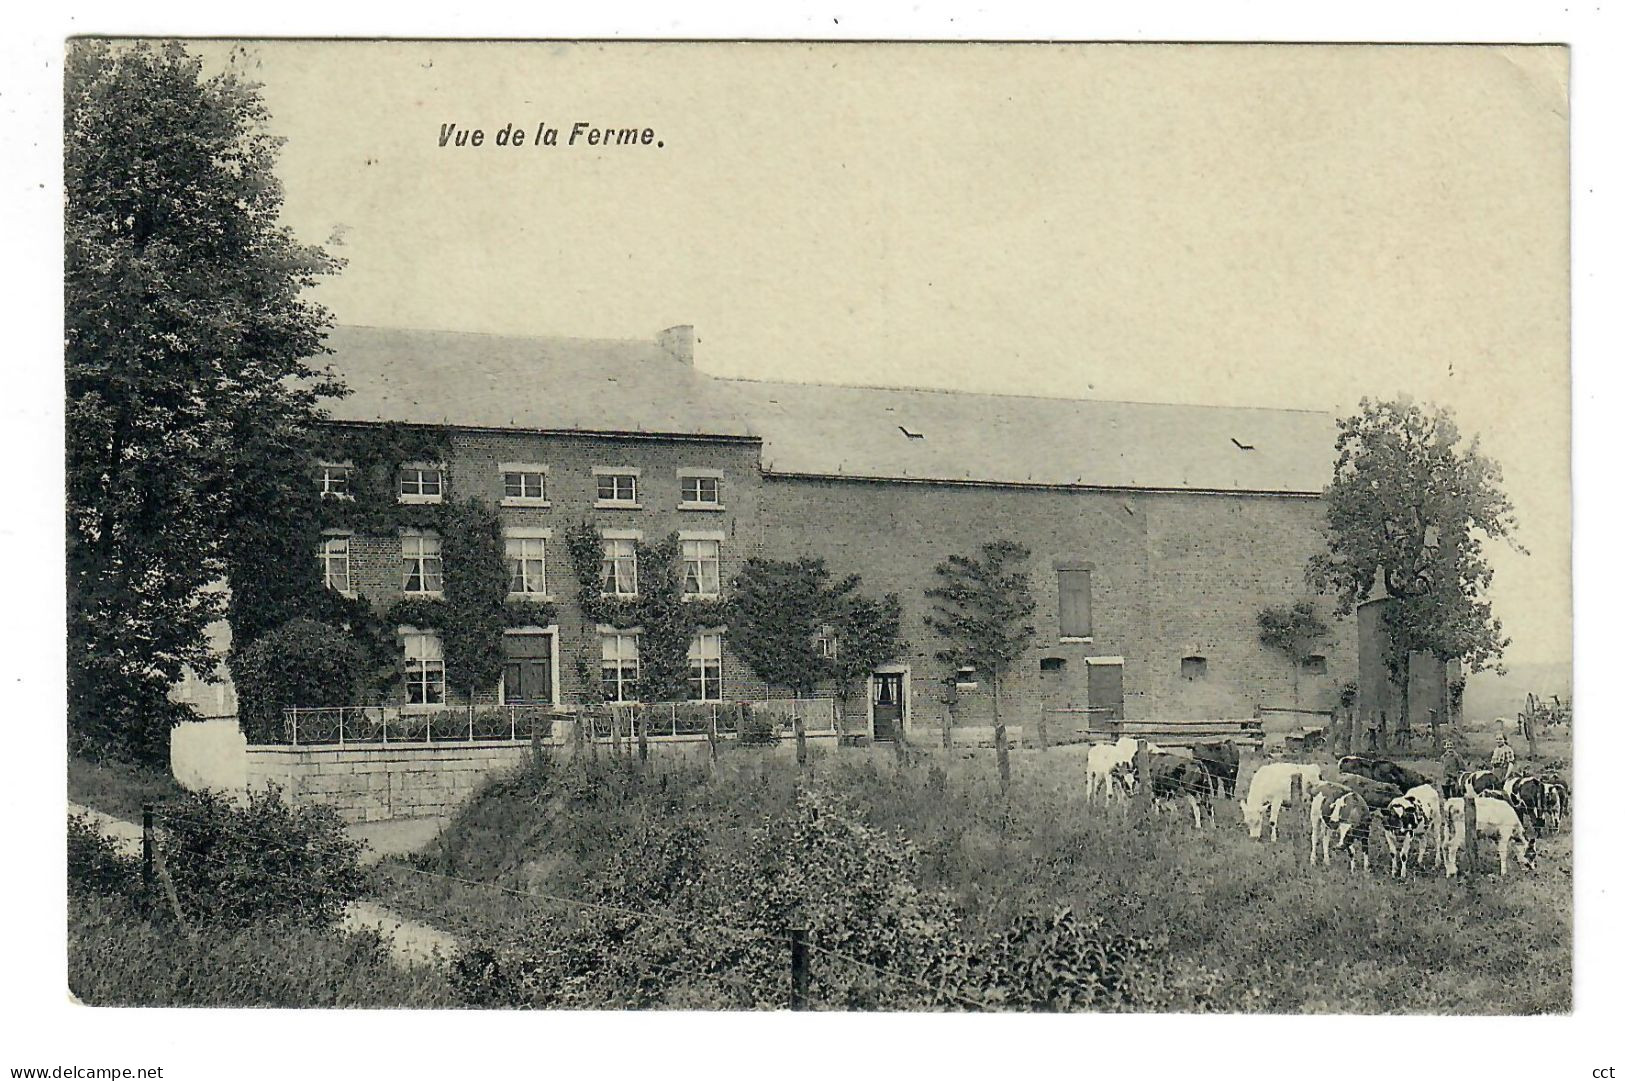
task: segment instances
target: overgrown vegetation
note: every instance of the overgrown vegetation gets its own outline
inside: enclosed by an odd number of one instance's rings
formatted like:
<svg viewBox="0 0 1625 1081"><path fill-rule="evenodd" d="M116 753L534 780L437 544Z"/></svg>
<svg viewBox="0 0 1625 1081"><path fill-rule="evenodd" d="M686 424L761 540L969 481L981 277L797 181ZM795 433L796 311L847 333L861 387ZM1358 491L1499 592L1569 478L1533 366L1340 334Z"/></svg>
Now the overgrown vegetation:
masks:
<svg viewBox="0 0 1625 1081"><path fill-rule="evenodd" d="M186 792L167 771L135 764L71 756L68 760L68 799L83 806L129 821L139 821L143 804L186 798Z"/></svg>
<svg viewBox="0 0 1625 1081"><path fill-rule="evenodd" d="M232 670L240 700L239 724L251 743L279 742L285 739L283 713L287 707L345 704L356 700L367 673L367 656L354 639L334 627L299 617L266 634L239 653Z"/></svg>

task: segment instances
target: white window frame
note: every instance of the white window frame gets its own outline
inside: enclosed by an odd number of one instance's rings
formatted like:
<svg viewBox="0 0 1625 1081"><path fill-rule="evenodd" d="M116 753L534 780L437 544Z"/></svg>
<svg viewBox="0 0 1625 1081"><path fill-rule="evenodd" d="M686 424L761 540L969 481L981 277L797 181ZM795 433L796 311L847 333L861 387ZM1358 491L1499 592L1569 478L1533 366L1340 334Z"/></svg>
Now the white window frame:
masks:
<svg viewBox="0 0 1625 1081"><path fill-rule="evenodd" d="M632 530L604 530L600 532L601 546L600 577L601 596L616 597L624 599L633 599L639 596L639 569L637 559L636 545L642 538L641 532ZM611 559L610 550L610 542L626 542L629 547L631 563L632 592L627 592L606 590L602 587L607 584L603 572L604 564ZM616 585L621 584L618 571L616 577Z"/></svg>
<svg viewBox="0 0 1625 1081"><path fill-rule="evenodd" d="M724 631L720 629L705 629L697 632L692 636L688 650L690 701L715 702L723 700L722 692L724 675ZM700 697L692 697L696 666L700 672L698 679L700 690ZM715 656L708 656L705 649L707 640L715 640ZM709 662L714 662L715 676L707 676L706 669Z"/></svg>
<svg viewBox="0 0 1625 1081"><path fill-rule="evenodd" d="M821 625L815 633L813 643L815 655L822 659L833 660L839 659L839 640L834 628L829 625Z"/></svg>
<svg viewBox="0 0 1625 1081"><path fill-rule="evenodd" d="M442 598L444 594L444 576L443 541L439 535L431 531L406 530L401 532L402 560L402 592L404 596L430 598ZM410 575L406 565L407 560L416 559L418 563L418 575L423 582L429 581L425 562L432 555L423 550L423 541L434 541L435 547L432 557L437 561L441 588L435 589L408 590L407 585ZM411 541L416 541L418 550L415 556L408 550Z"/></svg>
<svg viewBox="0 0 1625 1081"><path fill-rule="evenodd" d="M324 530L318 552L318 558L322 566L324 587L333 590L343 596L353 599L358 595L355 590L350 555L350 543L354 537L350 531L338 530ZM329 551L328 545L336 541L344 541L343 561L345 588L338 588L333 585L331 569L334 553Z"/></svg>
<svg viewBox="0 0 1625 1081"><path fill-rule="evenodd" d="M501 489L500 505L510 507L548 507L552 505L547 493L550 481L548 465L528 462L501 462L498 466L498 472ZM541 478L542 490L540 496L520 495L510 495L507 491L507 477L509 473L527 474L539 474ZM521 491L525 487L521 478Z"/></svg>
<svg viewBox="0 0 1625 1081"><path fill-rule="evenodd" d="M402 625L398 628L403 658L403 709L426 712L446 708L446 678L444 660L444 644L440 632ZM412 687L418 686L422 701L412 702ZM431 687L438 687L439 701L429 701ZM420 643L420 655L414 658L412 650L414 639ZM438 679L430 679L433 674L438 674ZM433 648L428 648L431 640L434 644Z"/></svg>
<svg viewBox="0 0 1625 1081"><path fill-rule="evenodd" d="M547 544L552 535L552 530L543 528L516 527L504 530L504 562L507 567L513 557L508 545L517 540L523 548L524 542L539 542L541 550L537 559L541 565L539 591L513 591L511 569L509 575L510 590L508 594L509 599L533 602L545 602L554 600L547 586ZM527 563L531 561L530 556L520 556Z"/></svg>
<svg viewBox="0 0 1625 1081"><path fill-rule="evenodd" d="M721 511L726 509L722 496L724 473L720 469L685 467L677 471L679 486L679 498L678 509L684 511ZM690 479L710 479L716 481L717 497L715 501L691 500L687 498L686 485Z"/></svg>
<svg viewBox="0 0 1625 1081"><path fill-rule="evenodd" d="M594 467L592 471L594 481L595 509L640 509L641 470L634 467ZM630 499L613 498L605 499L599 493L598 485L603 477L629 477L632 482L632 495Z"/></svg>
<svg viewBox="0 0 1625 1081"><path fill-rule="evenodd" d="M626 685L629 681L635 686L641 678L640 630L608 629L600 627L599 631L601 662L599 672L599 684L602 689L607 683L604 673L606 667L613 663L616 671L614 682L616 697L611 698L606 694L606 701L620 703L641 701L639 697L625 698ZM624 643L631 642L631 678L626 677L627 659L624 650ZM610 641L615 642L614 657L608 656Z"/></svg>
<svg viewBox="0 0 1625 1081"><path fill-rule="evenodd" d="M710 600L721 599L721 578L722 544L726 537L722 531L681 531L679 535L681 556L683 568L682 595L683 600ZM703 585L704 559L691 561L688 557L688 546L692 543L715 543L715 590L711 592L700 591L692 593L688 591L689 567L691 562L698 563L701 569L696 576Z"/></svg>
<svg viewBox="0 0 1625 1081"><path fill-rule="evenodd" d="M352 461L323 461L318 463L318 485L320 498L347 501L354 501L352 486L355 470ZM343 492L331 490L331 475L333 471L343 471L345 479L345 488Z"/></svg>
<svg viewBox="0 0 1625 1081"><path fill-rule="evenodd" d="M447 485L447 471L444 463L426 462L406 462L401 464L395 479L398 503L413 505L429 505L443 503ZM424 473L437 473L439 480L438 491L434 493L425 493L421 491ZM404 492L405 475L410 471L418 474L417 484L420 490L415 493Z"/></svg>

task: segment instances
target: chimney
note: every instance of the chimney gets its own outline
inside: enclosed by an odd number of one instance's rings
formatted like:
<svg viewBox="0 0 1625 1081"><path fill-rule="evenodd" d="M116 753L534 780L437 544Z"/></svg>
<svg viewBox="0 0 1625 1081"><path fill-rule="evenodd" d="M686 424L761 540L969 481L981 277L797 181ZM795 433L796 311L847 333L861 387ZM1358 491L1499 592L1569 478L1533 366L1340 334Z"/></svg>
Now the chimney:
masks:
<svg viewBox="0 0 1625 1081"><path fill-rule="evenodd" d="M673 359L690 367L694 366L694 329L692 325L679 325L664 329L657 334L656 341L665 353Z"/></svg>

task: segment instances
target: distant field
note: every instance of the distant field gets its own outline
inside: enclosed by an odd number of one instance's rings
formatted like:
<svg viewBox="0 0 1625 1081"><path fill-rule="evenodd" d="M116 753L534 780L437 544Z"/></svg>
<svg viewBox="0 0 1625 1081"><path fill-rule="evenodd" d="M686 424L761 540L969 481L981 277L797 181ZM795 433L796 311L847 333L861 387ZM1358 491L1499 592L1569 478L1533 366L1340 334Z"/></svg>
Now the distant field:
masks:
<svg viewBox="0 0 1625 1081"><path fill-rule="evenodd" d="M1307 842L1295 820L1283 827L1283 844L1253 842L1242 829L1236 804L1220 807L1218 829L1194 830L1187 815L1166 814L1139 825L1081 802L1083 747L1012 752L1014 783L1008 806L998 793L991 750L917 751L906 765L887 749L834 750L815 760L815 784L851 795L868 824L907 838L914 853L913 885L949 897L971 933L992 932L1033 911L1060 906L1128 936L1155 936L1159 986L1173 990L1140 1009L1364 1013L1527 1013L1568 1011L1571 1000L1572 858L1568 835L1544 841L1537 871L1447 881L1429 868L1407 881L1307 865ZM792 814L799 777L793 765L734 748L713 778L704 768L652 766L644 778L579 782L565 795L557 778L512 777L475 798L419 867L477 882L568 898L602 897L606 880L628 897L625 878L651 837L692 839L681 873L697 881L747 850L773 817ZM534 921L522 901L494 905L482 889L387 872L378 879L383 900L499 952ZM694 1005L715 996L668 976L673 983L641 986L639 1005ZM664 942L668 969L680 973L687 963L680 939ZM1243 782L1257 763L1245 761Z"/></svg>

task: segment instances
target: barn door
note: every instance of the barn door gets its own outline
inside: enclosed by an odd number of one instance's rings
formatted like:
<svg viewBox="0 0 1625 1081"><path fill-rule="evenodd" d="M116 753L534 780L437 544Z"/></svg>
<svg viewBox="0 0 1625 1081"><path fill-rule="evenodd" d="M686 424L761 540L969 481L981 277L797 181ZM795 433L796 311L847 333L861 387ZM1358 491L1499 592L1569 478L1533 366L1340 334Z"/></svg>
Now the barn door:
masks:
<svg viewBox="0 0 1625 1081"><path fill-rule="evenodd" d="M1089 658L1087 663L1088 671L1088 700L1091 710L1103 711L1091 714L1091 721L1119 721L1123 719L1124 695L1121 658Z"/></svg>

